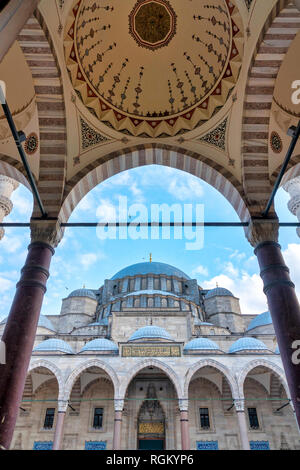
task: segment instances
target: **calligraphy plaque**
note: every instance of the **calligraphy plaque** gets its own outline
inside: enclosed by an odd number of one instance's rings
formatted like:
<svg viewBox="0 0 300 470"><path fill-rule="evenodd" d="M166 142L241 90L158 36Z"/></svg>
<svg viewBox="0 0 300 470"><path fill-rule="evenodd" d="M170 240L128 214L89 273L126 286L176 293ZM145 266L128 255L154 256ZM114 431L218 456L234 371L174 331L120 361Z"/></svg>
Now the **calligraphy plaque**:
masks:
<svg viewBox="0 0 300 470"><path fill-rule="evenodd" d="M122 357L181 357L181 350L179 345L124 345L122 348Z"/></svg>

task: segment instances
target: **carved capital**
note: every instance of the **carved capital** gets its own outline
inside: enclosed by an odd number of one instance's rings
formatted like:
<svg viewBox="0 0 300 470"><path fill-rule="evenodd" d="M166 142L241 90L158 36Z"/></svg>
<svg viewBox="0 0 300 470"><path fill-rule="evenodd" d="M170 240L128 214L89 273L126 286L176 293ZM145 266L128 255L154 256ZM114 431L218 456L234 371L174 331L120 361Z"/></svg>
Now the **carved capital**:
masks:
<svg viewBox="0 0 300 470"><path fill-rule="evenodd" d="M289 202L288 203L288 208L290 212L294 215L297 215L298 211L300 207L300 192L299 194L291 198Z"/></svg>
<svg viewBox="0 0 300 470"><path fill-rule="evenodd" d="M246 237L251 245L255 248L261 243L268 241L278 242L279 227L279 223L277 218L272 219L250 219L249 225L245 230Z"/></svg>
<svg viewBox="0 0 300 470"><path fill-rule="evenodd" d="M237 412L244 412L245 410L245 400L243 399L237 398L239 399L235 398L234 401L235 408Z"/></svg>
<svg viewBox="0 0 300 470"><path fill-rule="evenodd" d="M66 400L60 400L59 398L58 403L58 412L64 412L64 414L67 410L68 406L68 401Z"/></svg>
<svg viewBox="0 0 300 470"><path fill-rule="evenodd" d="M31 220L31 241L32 243L36 242L40 242L45 243L49 245L53 248L56 248L62 239L63 238L64 230L61 226L59 220L50 221L48 220Z"/></svg>
<svg viewBox="0 0 300 470"><path fill-rule="evenodd" d="M188 398L183 398L179 399L179 407L180 411L188 411L188 405L189 403Z"/></svg>
<svg viewBox="0 0 300 470"><path fill-rule="evenodd" d="M15 180L5 175L0 175L0 185L3 184L10 184L12 187L12 191L16 190L19 186L19 183Z"/></svg>
<svg viewBox="0 0 300 470"><path fill-rule="evenodd" d="M10 214L11 211L13 207L13 202L12 204L11 200L6 197L2 195L0 195L0 209L2 209L5 215L5 217Z"/></svg>
<svg viewBox="0 0 300 470"><path fill-rule="evenodd" d="M117 397L114 401L114 405L115 411L123 411L124 407L124 399L117 399Z"/></svg>

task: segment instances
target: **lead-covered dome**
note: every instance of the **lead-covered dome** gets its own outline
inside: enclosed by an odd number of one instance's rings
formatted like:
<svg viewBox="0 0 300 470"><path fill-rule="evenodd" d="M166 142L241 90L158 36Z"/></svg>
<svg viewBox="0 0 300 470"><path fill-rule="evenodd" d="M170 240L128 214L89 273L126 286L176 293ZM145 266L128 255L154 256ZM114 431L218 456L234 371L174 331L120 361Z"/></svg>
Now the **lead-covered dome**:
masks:
<svg viewBox="0 0 300 470"><path fill-rule="evenodd" d="M172 341L172 339L168 332L163 328L157 326L149 325L151 326L146 326L139 329L134 332L129 339L129 341L134 341L142 339L162 339L170 341Z"/></svg>
<svg viewBox="0 0 300 470"><path fill-rule="evenodd" d="M258 315L250 322L248 326L247 331L251 330L251 329L267 325L272 324L272 320L271 315L269 311L267 311L263 313Z"/></svg>
<svg viewBox="0 0 300 470"><path fill-rule="evenodd" d="M220 287L217 287L211 290L205 295L205 299L206 299L217 296L229 296L233 297L233 295L228 289Z"/></svg>
<svg viewBox="0 0 300 470"><path fill-rule="evenodd" d="M102 351L109 352L118 353L118 347L114 342L104 338L97 338L85 344L85 345L81 350L80 352L89 351Z"/></svg>
<svg viewBox="0 0 300 470"><path fill-rule="evenodd" d="M267 346L261 341L255 338L249 337L243 337L234 342L229 349L229 353L234 353L238 352L247 351L268 350Z"/></svg>
<svg viewBox="0 0 300 470"><path fill-rule="evenodd" d="M92 290L83 288L81 289L79 289L75 290L69 294L68 298L77 297L87 297L93 299L93 300L97 300L95 293Z"/></svg>
<svg viewBox="0 0 300 470"><path fill-rule="evenodd" d="M184 272L177 268L171 265L159 262L145 262L141 263L134 264L123 269L116 273L112 278L112 280L118 279L130 276L143 275L151 274L158 275L163 274L167 276L174 276L179 278L183 278L188 280L191 278L184 273Z"/></svg>
<svg viewBox="0 0 300 470"><path fill-rule="evenodd" d="M201 351L199 350L206 351L219 351L220 349L218 345L213 341L207 338L195 338L187 343L184 347L184 351Z"/></svg>
<svg viewBox="0 0 300 470"><path fill-rule="evenodd" d="M71 347L68 343L62 340L58 339L50 339L43 341L34 348L33 352L62 352L68 354L74 354L74 352Z"/></svg>

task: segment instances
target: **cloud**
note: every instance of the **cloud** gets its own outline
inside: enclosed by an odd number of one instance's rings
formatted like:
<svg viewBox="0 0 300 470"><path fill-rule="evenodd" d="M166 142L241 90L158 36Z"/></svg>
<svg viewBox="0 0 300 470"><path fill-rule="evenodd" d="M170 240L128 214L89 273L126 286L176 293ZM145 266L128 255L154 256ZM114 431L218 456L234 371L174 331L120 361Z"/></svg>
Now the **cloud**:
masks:
<svg viewBox="0 0 300 470"><path fill-rule="evenodd" d="M182 201L189 200L195 197L201 198L204 194L204 190L202 185L200 181L196 177L190 176L186 176L186 178L182 178L180 175L180 181L178 177L173 177L169 183L168 188L168 192L176 198Z"/></svg>
<svg viewBox="0 0 300 470"><path fill-rule="evenodd" d="M208 269L205 267L201 265L200 265L192 271L193 275L208 276Z"/></svg>
<svg viewBox="0 0 300 470"><path fill-rule="evenodd" d="M16 211L21 215L26 216L24 217L30 218L32 213L33 207L33 202L32 195L28 192L30 191L25 191L24 188L20 187L17 190L12 193L11 200L13 204L13 212Z"/></svg>
<svg viewBox="0 0 300 470"><path fill-rule="evenodd" d="M80 264L82 265L84 269L88 269L92 265L99 259L99 256L97 254L93 253L87 253L80 256L79 259Z"/></svg>
<svg viewBox="0 0 300 470"><path fill-rule="evenodd" d="M1 249L2 249L8 253L13 254L11 253L16 253L23 244L24 243L24 239L23 237L11 236L10 235L6 233L4 237L1 241Z"/></svg>
<svg viewBox="0 0 300 470"><path fill-rule="evenodd" d="M0 293L3 293L13 288L14 284L11 280L4 278L1 274L0 279Z"/></svg>
<svg viewBox="0 0 300 470"><path fill-rule="evenodd" d="M96 216L100 222L116 222L117 213L117 209L115 205L108 199L102 199L96 210Z"/></svg>

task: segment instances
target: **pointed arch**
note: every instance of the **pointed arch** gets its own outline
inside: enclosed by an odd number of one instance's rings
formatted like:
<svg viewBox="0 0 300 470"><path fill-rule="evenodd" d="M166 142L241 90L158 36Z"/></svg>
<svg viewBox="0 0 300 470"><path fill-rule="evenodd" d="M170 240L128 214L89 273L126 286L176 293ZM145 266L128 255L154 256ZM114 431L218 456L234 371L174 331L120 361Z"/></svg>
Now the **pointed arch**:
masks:
<svg viewBox="0 0 300 470"><path fill-rule="evenodd" d="M64 388L64 384L63 377L61 370L53 363L48 360L41 359L36 361L31 362L29 366L28 373L29 374L32 372L36 369L42 367L47 369L52 372L52 373L55 377L58 383L58 395L59 399L62 399L63 392Z"/></svg>

